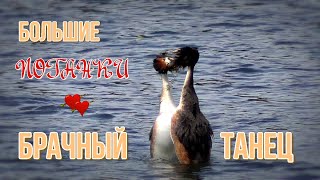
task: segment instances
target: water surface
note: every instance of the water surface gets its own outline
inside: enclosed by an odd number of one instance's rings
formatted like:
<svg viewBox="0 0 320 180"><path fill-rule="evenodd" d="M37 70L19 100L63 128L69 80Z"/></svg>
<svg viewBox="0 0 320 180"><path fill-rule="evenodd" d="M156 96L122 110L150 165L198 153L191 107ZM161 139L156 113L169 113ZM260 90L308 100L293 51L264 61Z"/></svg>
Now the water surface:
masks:
<svg viewBox="0 0 320 180"><path fill-rule="evenodd" d="M320 2L315 0L299 1L218 1L102 1L96 0L87 2L82 0L68 1L11 1L7 0L0 3L1 32L0 75L0 175L1 179L47 179L66 178L70 179L151 178L256 179L260 178L281 179L320 179L319 149L320 99L319 93L320 81ZM159 76L152 67L152 61L156 54L166 49L177 48L185 45L198 46L200 53L200 59L195 70L195 88L199 98L202 111L210 122L215 134L212 152L211 164L198 167L186 167L173 163L150 161L149 150L148 133L158 112L161 81ZM18 132L23 131L59 132L94 131L101 133L114 130L114 126L125 126L129 136L129 161L67 160L68 155L64 154L64 160L38 160L22 161L18 160ZM49 80L45 78L38 80L20 80L20 72L13 69L16 62L27 57L48 59L58 57L81 59L128 58L130 78L126 80L108 79L72 80ZM289 164L285 161L227 161L223 159L223 142L219 137L219 133L224 131L263 132L269 131L284 132L291 131L294 136L294 146L295 164ZM20 20L34 21L78 21L95 20L101 22L100 33L101 43L18 43L18 24ZM83 118L78 113L70 113L69 109L58 107L64 100L64 96L70 93L88 94L85 99L94 101ZM176 103L178 103L185 72L181 72L170 76L173 81L173 95Z"/></svg>

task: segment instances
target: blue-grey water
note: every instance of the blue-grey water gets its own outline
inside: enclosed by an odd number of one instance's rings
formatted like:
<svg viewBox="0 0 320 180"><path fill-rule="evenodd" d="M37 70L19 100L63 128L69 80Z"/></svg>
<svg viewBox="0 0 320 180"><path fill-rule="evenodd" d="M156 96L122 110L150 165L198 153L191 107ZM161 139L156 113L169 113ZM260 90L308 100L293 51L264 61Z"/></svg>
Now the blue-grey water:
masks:
<svg viewBox="0 0 320 180"><path fill-rule="evenodd" d="M320 179L320 159L319 154L320 144L320 93L320 2L316 0L296 1L291 0L269 1L241 0L227 1L143 1L105 1L93 0L87 2L83 0L67 1L40 1L6 0L0 2L0 36L1 40L0 61L0 179L118 179L163 178L180 179L184 178L201 179ZM164 50L185 46L186 45L199 47L200 58L195 71L195 88L199 98L202 111L210 122L215 134L210 165L194 167L184 167L175 163L150 161L148 134L159 109L159 98L161 87L161 79L153 68L152 61L156 54ZM128 134L129 159L125 161L119 160L68 160L68 156L65 152L62 160L33 160L23 161L18 159L18 132L24 131L57 132L96 131L102 135L106 132L113 131L115 126L125 126ZM46 78L39 80L20 79L20 72L13 69L16 62L27 57L48 59L58 57L81 59L129 58L129 79L118 80L115 76L110 79L84 79L50 80ZM292 132L294 137L294 146L295 164L289 164L284 160L228 161L223 159L223 142L218 133L225 131L238 132ZM18 43L18 21L33 21L100 21L100 43ZM59 107L64 101L65 94L87 94L84 98L93 102L83 117L67 108ZM185 72L171 74L174 100L178 103Z"/></svg>

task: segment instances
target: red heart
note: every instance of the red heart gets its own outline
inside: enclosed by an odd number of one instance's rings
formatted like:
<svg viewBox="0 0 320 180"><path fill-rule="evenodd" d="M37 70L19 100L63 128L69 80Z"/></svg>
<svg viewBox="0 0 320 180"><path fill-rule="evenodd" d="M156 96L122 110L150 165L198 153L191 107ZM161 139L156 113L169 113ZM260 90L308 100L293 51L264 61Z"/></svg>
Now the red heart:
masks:
<svg viewBox="0 0 320 180"><path fill-rule="evenodd" d="M71 96L73 95L66 95L65 98L65 103L73 110L77 109L76 108L75 104L78 102L80 102L81 96L78 94L74 94L76 95Z"/></svg>
<svg viewBox="0 0 320 180"><path fill-rule="evenodd" d="M89 102L88 101L84 101L82 102L76 102L75 105L76 109L78 110L81 115L82 117L83 115L88 108L89 106Z"/></svg>

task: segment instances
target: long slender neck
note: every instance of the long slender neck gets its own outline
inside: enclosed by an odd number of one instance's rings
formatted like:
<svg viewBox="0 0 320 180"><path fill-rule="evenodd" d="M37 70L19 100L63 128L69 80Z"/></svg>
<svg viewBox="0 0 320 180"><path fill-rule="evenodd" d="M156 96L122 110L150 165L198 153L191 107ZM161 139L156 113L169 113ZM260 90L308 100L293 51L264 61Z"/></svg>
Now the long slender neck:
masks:
<svg viewBox="0 0 320 180"><path fill-rule="evenodd" d="M188 67L187 75L186 76L182 90L179 106L184 109L189 110L193 112L196 111L196 112L200 111L199 108L198 98L195 91L194 87L193 76L194 66L189 66L191 67Z"/></svg>
<svg viewBox="0 0 320 180"><path fill-rule="evenodd" d="M169 84L168 75L166 74L161 74L162 82L162 91L160 99L160 113L163 112L169 111L173 111L175 107L172 96L170 82Z"/></svg>

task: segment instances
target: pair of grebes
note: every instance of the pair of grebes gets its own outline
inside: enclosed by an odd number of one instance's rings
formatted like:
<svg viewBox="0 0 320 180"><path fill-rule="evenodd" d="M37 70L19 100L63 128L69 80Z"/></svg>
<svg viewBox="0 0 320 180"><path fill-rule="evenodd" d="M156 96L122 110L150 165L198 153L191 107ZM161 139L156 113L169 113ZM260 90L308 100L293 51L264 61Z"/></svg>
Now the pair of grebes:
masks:
<svg viewBox="0 0 320 180"><path fill-rule="evenodd" d="M210 159L213 132L208 121L200 110L198 98L194 88L193 75L195 66L199 58L199 53L196 48L184 47L179 49L170 51L163 52L154 59L153 65L156 71L161 75L162 81L162 91L160 99L160 111L158 116L155 121L150 133L150 149L151 157L155 159L174 160L178 159L181 164L196 164L208 162ZM179 69L187 67L187 72L181 94L179 105L175 106L172 96L170 83L168 79L167 71L176 71Z"/></svg>

